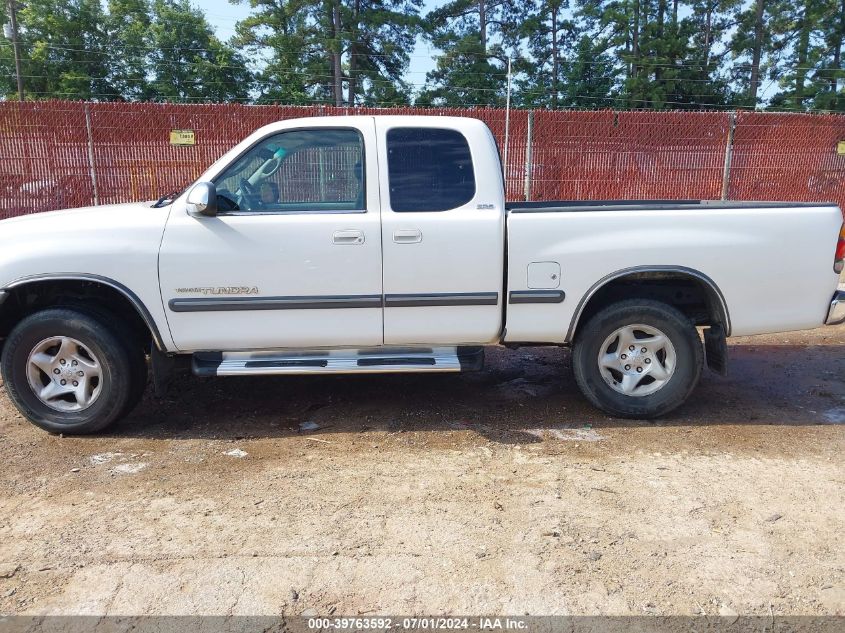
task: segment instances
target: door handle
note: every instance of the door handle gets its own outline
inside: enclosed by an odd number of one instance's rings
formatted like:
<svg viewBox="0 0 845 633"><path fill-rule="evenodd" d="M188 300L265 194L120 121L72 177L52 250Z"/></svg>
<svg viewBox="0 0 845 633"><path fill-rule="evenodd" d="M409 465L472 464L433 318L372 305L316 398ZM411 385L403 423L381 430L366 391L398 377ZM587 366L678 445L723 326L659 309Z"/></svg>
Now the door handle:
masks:
<svg viewBox="0 0 845 633"><path fill-rule="evenodd" d="M333 243L337 245L359 245L365 243L365 237L363 232L358 230L342 230L333 232Z"/></svg>
<svg viewBox="0 0 845 633"><path fill-rule="evenodd" d="M396 243L419 243L422 239L422 232L418 229L400 229L393 232L393 241Z"/></svg>

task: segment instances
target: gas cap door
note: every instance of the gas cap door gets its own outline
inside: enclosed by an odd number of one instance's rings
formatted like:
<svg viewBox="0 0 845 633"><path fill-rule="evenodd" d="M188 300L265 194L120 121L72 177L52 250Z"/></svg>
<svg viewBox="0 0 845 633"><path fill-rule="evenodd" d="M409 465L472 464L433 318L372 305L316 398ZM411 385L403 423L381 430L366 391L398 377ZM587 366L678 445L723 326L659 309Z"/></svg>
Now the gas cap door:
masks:
<svg viewBox="0 0 845 633"><path fill-rule="evenodd" d="M528 265L527 286L531 289L554 289L560 286L561 269L559 262L533 262Z"/></svg>

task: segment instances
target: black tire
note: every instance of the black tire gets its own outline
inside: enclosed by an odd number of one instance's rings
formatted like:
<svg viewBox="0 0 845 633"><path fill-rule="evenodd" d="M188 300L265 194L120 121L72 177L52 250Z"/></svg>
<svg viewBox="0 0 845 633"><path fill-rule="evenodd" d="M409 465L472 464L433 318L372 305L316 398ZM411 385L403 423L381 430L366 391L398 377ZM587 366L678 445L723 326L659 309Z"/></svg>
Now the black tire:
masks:
<svg viewBox="0 0 845 633"><path fill-rule="evenodd" d="M699 381L703 362L703 350L700 338L693 322L672 306L653 300L627 300L610 305L593 316L577 333L572 356L573 369L576 381L583 394L593 405L611 415L618 417L641 419L655 418L666 414L684 403ZM675 357L674 371L662 386L651 394L637 396L620 393L603 378L599 363L599 353L607 338L622 327L640 324L659 330L668 337L674 349Z"/></svg>
<svg viewBox="0 0 845 633"><path fill-rule="evenodd" d="M133 354L121 334L121 327L97 317L90 310L67 308L50 308L28 316L13 329L5 343L1 364L7 393L22 414L39 427L52 433L77 434L94 433L103 429L127 413L138 394L139 368L137 354ZM59 411L42 402L30 385L27 373L29 354L41 341L58 335L73 338L86 347L99 362L101 375L98 395L88 407L76 411Z"/></svg>
<svg viewBox="0 0 845 633"><path fill-rule="evenodd" d="M125 321L105 308L89 305L77 305L70 303L59 307L85 313L102 323L107 323L126 349L130 363L132 392L118 418L119 419L127 416L132 412L142 399L148 382L149 372L144 348L136 335Z"/></svg>

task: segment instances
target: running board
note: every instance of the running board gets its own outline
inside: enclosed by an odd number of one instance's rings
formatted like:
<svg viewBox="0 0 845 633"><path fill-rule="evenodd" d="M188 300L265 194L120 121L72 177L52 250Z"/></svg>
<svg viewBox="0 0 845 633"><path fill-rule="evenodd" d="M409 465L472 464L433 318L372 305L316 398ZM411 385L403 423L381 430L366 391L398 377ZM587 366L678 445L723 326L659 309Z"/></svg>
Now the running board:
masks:
<svg viewBox="0 0 845 633"><path fill-rule="evenodd" d="M229 376L252 375L385 373L478 371L483 367L484 351L482 347L453 346L447 347L421 348L417 347L295 351L239 352L201 352L193 354L192 371L197 376Z"/></svg>

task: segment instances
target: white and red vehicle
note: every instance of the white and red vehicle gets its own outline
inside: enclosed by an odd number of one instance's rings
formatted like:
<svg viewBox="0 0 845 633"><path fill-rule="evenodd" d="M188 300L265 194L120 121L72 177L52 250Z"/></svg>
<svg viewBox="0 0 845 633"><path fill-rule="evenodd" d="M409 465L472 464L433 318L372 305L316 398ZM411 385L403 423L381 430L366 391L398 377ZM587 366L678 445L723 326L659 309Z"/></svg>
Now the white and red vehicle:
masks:
<svg viewBox="0 0 845 633"><path fill-rule="evenodd" d="M833 204L752 202L648 201L505 203L500 160L493 136L484 124L470 118L358 116L289 120L261 128L227 153L180 195L159 201L61 211L0 221L0 334L3 338L2 367L7 391L24 416L50 432L93 433L125 414L140 400L148 378L147 355L158 384L175 358L186 358L197 375L231 375L457 371L481 368L485 345L571 345L575 376L586 398L613 416L657 417L682 404L698 381L704 362L717 371L726 371L726 337L812 328L845 321L845 293L836 290L845 252L842 212Z"/></svg>

